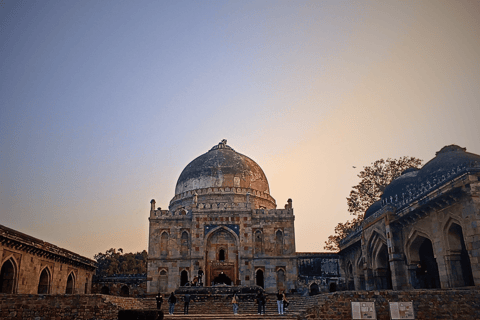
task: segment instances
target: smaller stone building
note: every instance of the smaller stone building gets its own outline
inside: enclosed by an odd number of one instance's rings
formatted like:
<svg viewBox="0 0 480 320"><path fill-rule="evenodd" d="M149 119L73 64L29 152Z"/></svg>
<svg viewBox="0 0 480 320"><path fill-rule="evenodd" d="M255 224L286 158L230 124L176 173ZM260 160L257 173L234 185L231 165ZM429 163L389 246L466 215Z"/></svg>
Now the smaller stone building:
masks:
<svg viewBox="0 0 480 320"><path fill-rule="evenodd" d="M91 293L92 278L96 268L95 261L12 229L0 225L0 293L31 294L84 294Z"/></svg>
<svg viewBox="0 0 480 320"><path fill-rule="evenodd" d="M306 294L313 295L325 292L334 292L343 288L340 273L339 256L335 253L323 253L297 252L297 263L298 277L296 287L296 292L306 295Z"/></svg>
<svg viewBox="0 0 480 320"><path fill-rule="evenodd" d="M95 276L93 280L92 291L93 294L102 294L119 296L128 297L146 297L147 281L147 277L146 272L142 274L116 274L114 275L101 277Z"/></svg>
<svg viewBox="0 0 480 320"><path fill-rule="evenodd" d="M435 157L419 169L410 168L406 170L386 187L380 200L372 205L366 212L361 226L340 244L340 251L342 266L341 270L350 290L373 290L390 289L399 290L429 288L449 288L469 286L480 286L480 156L466 152L466 149L455 145L449 145L437 152Z"/></svg>

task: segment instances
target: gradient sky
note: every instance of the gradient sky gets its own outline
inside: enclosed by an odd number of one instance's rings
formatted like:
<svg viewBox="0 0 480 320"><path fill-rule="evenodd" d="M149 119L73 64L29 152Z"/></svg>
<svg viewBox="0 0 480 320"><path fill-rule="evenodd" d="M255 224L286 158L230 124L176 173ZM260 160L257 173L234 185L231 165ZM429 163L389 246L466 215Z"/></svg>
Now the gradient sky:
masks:
<svg viewBox="0 0 480 320"><path fill-rule="evenodd" d="M0 224L92 258L94 254L113 247L131 251L147 250L149 202L153 197L164 210L173 196L176 182L185 165L225 138L231 147L255 160L263 169L269 181L271 193L281 209L289 198L293 199L297 251L323 251L324 243L338 222L349 220L346 200L361 168L380 158L414 156L429 161L444 145L457 144L480 155L480 1L161 1L43 1L0 0Z"/></svg>

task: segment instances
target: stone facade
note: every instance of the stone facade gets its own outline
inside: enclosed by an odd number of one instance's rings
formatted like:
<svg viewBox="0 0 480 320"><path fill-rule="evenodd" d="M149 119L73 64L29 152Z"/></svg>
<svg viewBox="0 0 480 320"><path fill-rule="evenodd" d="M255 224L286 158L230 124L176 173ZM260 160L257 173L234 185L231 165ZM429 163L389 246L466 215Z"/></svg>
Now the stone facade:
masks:
<svg viewBox="0 0 480 320"><path fill-rule="evenodd" d="M130 297L145 297L147 294L147 278L145 273L143 274L124 274L101 277L94 277L92 287L92 294L104 294L117 296Z"/></svg>
<svg viewBox="0 0 480 320"><path fill-rule="evenodd" d="M6 227L0 224L0 293L32 294L42 293L55 294L86 294L91 292L92 277L95 272L95 261L89 259L69 251Z"/></svg>
<svg viewBox="0 0 480 320"><path fill-rule="evenodd" d="M362 225L341 243L342 273L350 290L361 290L386 289L403 290L415 288L451 288L467 286L480 286L480 156L466 152L464 148L453 145L442 148L435 157L420 169L409 169L387 186L380 200L367 210Z"/></svg>
<svg viewBox="0 0 480 320"><path fill-rule="evenodd" d="M343 289L343 282L340 276L340 268L338 255L334 253L305 253L297 252L297 263L298 277L296 291L299 293L304 294L315 295L324 292L332 292Z"/></svg>
<svg viewBox="0 0 480 320"><path fill-rule="evenodd" d="M149 251L147 292L152 293L173 291L202 274L201 281L206 286L220 284L249 286L258 285L271 292L281 289L290 290L295 288L298 274L295 248L294 217L291 199L282 209L277 209L275 201L269 193L269 186L263 170L251 159L236 152L223 141L208 152L192 161L181 174L176 187L176 194L170 203L169 210L155 209L155 200L152 200L149 222Z"/></svg>

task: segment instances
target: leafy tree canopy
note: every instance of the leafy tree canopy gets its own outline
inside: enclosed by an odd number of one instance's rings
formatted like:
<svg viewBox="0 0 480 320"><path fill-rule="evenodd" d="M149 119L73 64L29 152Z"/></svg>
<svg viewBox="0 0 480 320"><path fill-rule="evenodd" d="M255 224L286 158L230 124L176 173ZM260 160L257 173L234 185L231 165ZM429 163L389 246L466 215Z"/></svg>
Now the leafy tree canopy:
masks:
<svg viewBox="0 0 480 320"><path fill-rule="evenodd" d="M340 241L357 228L363 220L365 211L375 202L379 200L386 186L392 181L401 175L403 171L411 167L420 168L423 160L412 157L405 157L397 159L381 159L374 162L369 166L364 167L358 176L361 179L359 185L353 186L349 197L347 197L348 211L356 217L344 223L339 223L335 228L335 234L330 236L326 242L324 249L331 251L338 251Z"/></svg>
<svg viewBox="0 0 480 320"><path fill-rule="evenodd" d="M147 252L145 249L141 252L131 253L123 253L123 249L119 248L118 250L112 248L103 253L99 253L93 256L97 263L96 276L105 276L117 274L137 274L146 273Z"/></svg>

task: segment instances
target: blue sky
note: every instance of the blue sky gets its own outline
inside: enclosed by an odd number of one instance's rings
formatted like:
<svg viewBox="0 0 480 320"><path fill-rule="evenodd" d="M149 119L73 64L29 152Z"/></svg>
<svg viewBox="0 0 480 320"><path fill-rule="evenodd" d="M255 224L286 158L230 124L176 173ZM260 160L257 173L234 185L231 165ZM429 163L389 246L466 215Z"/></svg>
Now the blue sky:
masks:
<svg viewBox="0 0 480 320"><path fill-rule="evenodd" d="M269 178L271 192L279 207L292 197L296 217L297 251L320 251L336 224L349 218L345 199L357 181L358 169L380 158L414 156L429 161L442 146L454 143L480 154L480 42L480 3L473 1L374 2L363 1L17 1L0 1L0 223L89 257L113 247L134 251L147 249L149 200L153 198L165 209L173 196L177 177L189 162L225 138L234 149L256 160Z"/></svg>

